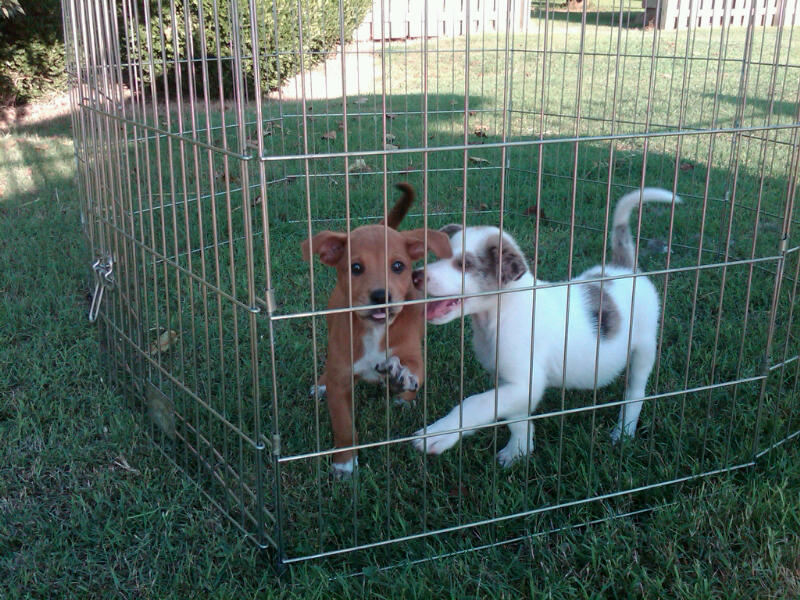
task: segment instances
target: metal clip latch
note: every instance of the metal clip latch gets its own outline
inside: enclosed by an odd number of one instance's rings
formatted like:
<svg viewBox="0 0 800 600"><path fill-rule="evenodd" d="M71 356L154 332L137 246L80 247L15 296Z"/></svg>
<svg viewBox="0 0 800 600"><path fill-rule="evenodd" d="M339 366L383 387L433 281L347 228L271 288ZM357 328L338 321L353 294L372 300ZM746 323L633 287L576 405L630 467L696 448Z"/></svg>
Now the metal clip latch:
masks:
<svg viewBox="0 0 800 600"><path fill-rule="evenodd" d="M95 282L96 283L88 316L89 323L93 323L98 319L101 302L106 288L113 288L115 282L113 274L113 257L109 254L99 258L94 262L92 266Z"/></svg>

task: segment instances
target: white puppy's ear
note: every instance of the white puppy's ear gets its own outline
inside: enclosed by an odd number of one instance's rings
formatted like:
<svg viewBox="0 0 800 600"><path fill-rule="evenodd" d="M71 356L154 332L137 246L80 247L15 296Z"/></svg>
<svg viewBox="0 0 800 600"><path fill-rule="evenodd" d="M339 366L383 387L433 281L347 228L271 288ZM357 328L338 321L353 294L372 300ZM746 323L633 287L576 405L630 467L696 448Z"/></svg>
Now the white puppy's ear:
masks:
<svg viewBox="0 0 800 600"><path fill-rule="evenodd" d="M304 241L301 246L303 259L309 261L312 253L319 254L321 261L325 264L331 266L335 266L344 254L348 236L344 233L328 231L323 231L309 239Z"/></svg>
<svg viewBox="0 0 800 600"><path fill-rule="evenodd" d="M500 248L498 243L492 242L486 249L487 264L492 271L495 282L499 278L501 285L504 286L511 282L520 279L528 270L527 264L523 256L509 243L504 243L502 249L502 257L500 257Z"/></svg>
<svg viewBox="0 0 800 600"><path fill-rule="evenodd" d="M463 227L459 224L451 223L453 224L448 224L440 228L439 231L444 233L451 238L454 234L463 230Z"/></svg>
<svg viewBox="0 0 800 600"><path fill-rule="evenodd" d="M448 258L452 257L452 251L448 236L442 232L429 229L416 229L401 233L406 239L407 249L409 256L414 260L422 259L425 254L425 248L424 241L427 234L427 243L429 251L431 251L439 258Z"/></svg>

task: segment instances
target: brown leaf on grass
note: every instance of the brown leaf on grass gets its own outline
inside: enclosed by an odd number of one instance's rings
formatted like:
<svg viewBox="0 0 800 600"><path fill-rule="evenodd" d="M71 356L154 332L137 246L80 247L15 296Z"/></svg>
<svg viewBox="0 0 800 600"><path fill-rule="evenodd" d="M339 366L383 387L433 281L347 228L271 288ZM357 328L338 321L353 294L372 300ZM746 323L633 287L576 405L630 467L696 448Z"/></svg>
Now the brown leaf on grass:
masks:
<svg viewBox="0 0 800 600"><path fill-rule="evenodd" d="M533 215L540 219L545 219L547 218L544 212L544 210L539 207L538 204L534 204L527 207L523 212L524 215L529 216Z"/></svg>
<svg viewBox="0 0 800 600"><path fill-rule="evenodd" d="M221 171L216 174L216 177L219 181L236 184L240 182L239 176L228 172L227 177L225 171Z"/></svg>
<svg viewBox="0 0 800 600"><path fill-rule="evenodd" d="M694 165L690 163L686 162L682 162L680 165L680 170L686 172L694 169Z"/></svg>
<svg viewBox="0 0 800 600"><path fill-rule="evenodd" d="M337 137L337 133L335 130L331 130L321 135L323 136L320 137L324 140L335 140Z"/></svg>
<svg viewBox="0 0 800 600"><path fill-rule="evenodd" d="M149 351L151 355L159 353L166 353L178 338L178 334L173 330L165 330L158 338L156 341L151 344Z"/></svg>
<svg viewBox="0 0 800 600"><path fill-rule="evenodd" d="M484 203L480 203L479 208L480 211L485 211L489 210L489 208L488 204Z"/></svg>

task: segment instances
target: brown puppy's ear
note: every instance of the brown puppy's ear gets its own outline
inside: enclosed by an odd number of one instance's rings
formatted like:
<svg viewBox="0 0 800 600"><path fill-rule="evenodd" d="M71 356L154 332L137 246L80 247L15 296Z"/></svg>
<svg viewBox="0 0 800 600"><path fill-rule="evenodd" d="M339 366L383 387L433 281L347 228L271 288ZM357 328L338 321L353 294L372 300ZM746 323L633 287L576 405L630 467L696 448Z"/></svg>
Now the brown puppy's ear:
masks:
<svg viewBox="0 0 800 600"><path fill-rule="evenodd" d="M428 249L434 253L438 258L448 258L452 257L452 251L448 236L442 232L429 229L415 229L401 233L406 239L408 253L412 260L417 260L423 257L425 253L425 249L424 242L427 231L427 237Z"/></svg>
<svg viewBox="0 0 800 600"><path fill-rule="evenodd" d="M498 263L500 264L500 272L499 276L501 285L505 285L512 281L516 281L528 271L527 263L514 247L507 243L503 245L502 252L502 258L498 261L499 246L493 243L486 248L486 255L487 263L490 265L496 280Z"/></svg>
<svg viewBox="0 0 800 600"><path fill-rule="evenodd" d="M463 227L459 224L451 223L453 224L448 224L440 228L439 231L444 233L449 236L451 236L463 230Z"/></svg>
<svg viewBox="0 0 800 600"><path fill-rule="evenodd" d="M335 266L344 254L347 241L347 235L343 233L328 231L322 231L309 240L305 240L301 245L303 260L309 261L312 253L317 253L324 264L331 266Z"/></svg>

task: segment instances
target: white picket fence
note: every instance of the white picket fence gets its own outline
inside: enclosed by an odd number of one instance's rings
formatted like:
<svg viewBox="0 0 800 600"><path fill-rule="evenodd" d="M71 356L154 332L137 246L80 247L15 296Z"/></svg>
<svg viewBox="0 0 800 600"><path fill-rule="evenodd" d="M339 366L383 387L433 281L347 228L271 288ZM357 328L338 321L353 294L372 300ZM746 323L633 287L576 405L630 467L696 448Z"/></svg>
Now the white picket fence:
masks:
<svg viewBox="0 0 800 600"><path fill-rule="evenodd" d="M642 4L647 13L645 22L654 19L654 24L661 29L678 29L729 26L748 26L752 17L755 26L791 26L798 22L797 10L800 0L643 0Z"/></svg>
<svg viewBox="0 0 800 600"><path fill-rule="evenodd" d="M425 0L373 0L373 7L354 35L355 41L365 41L387 39L400 39L428 37L452 37L478 33L501 33L508 30L522 32L525 24L530 15L529 0L427 0L427 20L426 15Z"/></svg>

